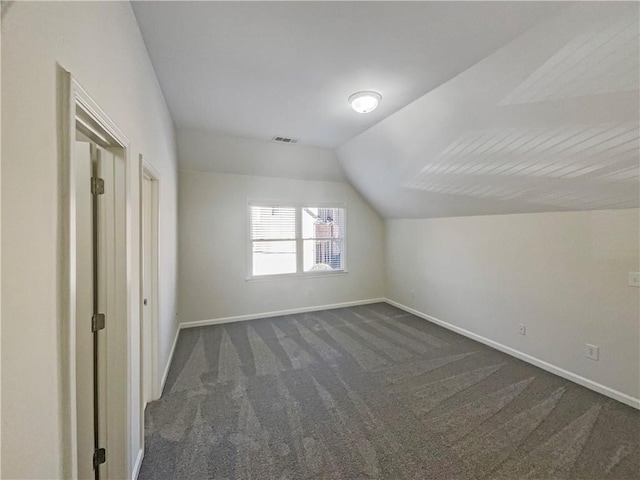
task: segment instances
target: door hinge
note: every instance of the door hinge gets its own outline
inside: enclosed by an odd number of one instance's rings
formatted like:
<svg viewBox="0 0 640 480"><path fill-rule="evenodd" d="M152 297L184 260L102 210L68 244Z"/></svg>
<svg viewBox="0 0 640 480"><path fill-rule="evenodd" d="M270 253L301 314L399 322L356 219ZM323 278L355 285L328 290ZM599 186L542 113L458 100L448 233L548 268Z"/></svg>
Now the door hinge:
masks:
<svg viewBox="0 0 640 480"><path fill-rule="evenodd" d="M106 463L106 450L103 448L98 448L94 450L93 461L93 466L95 470L99 465Z"/></svg>
<svg viewBox="0 0 640 480"><path fill-rule="evenodd" d="M92 177L91 180L91 193L94 195L99 195L104 194L104 181L102 178L96 177Z"/></svg>
<svg viewBox="0 0 640 480"><path fill-rule="evenodd" d="M105 328L105 314L98 313L92 315L92 323L91 321L92 332L96 332Z"/></svg>

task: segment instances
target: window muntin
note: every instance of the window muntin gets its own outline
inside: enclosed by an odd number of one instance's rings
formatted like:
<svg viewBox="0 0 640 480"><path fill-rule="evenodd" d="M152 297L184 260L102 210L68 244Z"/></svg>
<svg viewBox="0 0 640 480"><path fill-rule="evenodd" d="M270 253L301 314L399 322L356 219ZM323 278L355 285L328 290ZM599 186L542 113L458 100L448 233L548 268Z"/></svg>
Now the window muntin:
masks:
<svg viewBox="0 0 640 480"><path fill-rule="evenodd" d="M345 271L345 206L278 206L250 204L250 277L258 277L278 275L341 272Z"/></svg>

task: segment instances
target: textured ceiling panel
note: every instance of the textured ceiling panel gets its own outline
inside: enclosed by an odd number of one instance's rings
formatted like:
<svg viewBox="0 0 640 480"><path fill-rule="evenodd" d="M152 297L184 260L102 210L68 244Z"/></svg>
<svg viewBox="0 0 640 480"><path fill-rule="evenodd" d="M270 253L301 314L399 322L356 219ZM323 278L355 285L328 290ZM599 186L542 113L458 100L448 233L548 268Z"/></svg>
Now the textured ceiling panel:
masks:
<svg viewBox="0 0 640 480"><path fill-rule="evenodd" d="M640 143L640 127L638 123L581 125L533 129L495 129L467 132L449 145L434 161L427 164L416 177L406 183L404 187L438 193L504 200L517 200L529 203L576 209L593 208L617 208L638 206L638 194ZM621 189L617 182L630 183Z"/></svg>
<svg viewBox="0 0 640 480"><path fill-rule="evenodd" d="M640 62L638 51L639 34L637 20L634 16L624 16L614 20L609 27L604 25L603 29L576 36L524 81L511 93L500 102L501 105L508 105L623 91L637 89L640 81L637 73Z"/></svg>
<svg viewBox="0 0 640 480"><path fill-rule="evenodd" d="M556 128L488 130L471 132L462 136L445 149L434 161L427 164L416 178L404 185L410 188L421 188L425 184L434 181L437 174L455 173L461 175L496 175L518 177L534 176L565 177L573 178L584 175L597 176L599 172L615 168L621 161L639 156L639 127L637 123L623 125L609 124L594 126L565 126Z"/></svg>

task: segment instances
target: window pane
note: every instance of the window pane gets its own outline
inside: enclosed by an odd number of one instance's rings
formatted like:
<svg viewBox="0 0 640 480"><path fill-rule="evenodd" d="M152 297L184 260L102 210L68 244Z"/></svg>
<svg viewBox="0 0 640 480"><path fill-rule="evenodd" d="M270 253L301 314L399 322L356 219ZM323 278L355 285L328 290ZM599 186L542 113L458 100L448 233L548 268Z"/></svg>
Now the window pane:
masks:
<svg viewBox="0 0 640 480"><path fill-rule="evenodd" d="M269 275L291 273L296 273L296 241L252 241L253 271L253 275Z"/></svg>
<svg viewBox="0 0 640 480"><path fill-rule="evenodd" d="M251 239L295 239L296 233L296 209L292 207L267 207L251 206Z"/></svg>
<svg viewBox="0 0 640 480"><path fill-rule="evenodd" d="M302 232L303 238L342 238L344 235L344 208L316 208L304 207L302 210Z"/></svg>
<svg viewBox="0 0 640 480"><path fill-rule="evenodd" d="M334 240L304 240L303 245L303 261L304 271L320 271L343 270L343 242L341 238Z"/></svg>

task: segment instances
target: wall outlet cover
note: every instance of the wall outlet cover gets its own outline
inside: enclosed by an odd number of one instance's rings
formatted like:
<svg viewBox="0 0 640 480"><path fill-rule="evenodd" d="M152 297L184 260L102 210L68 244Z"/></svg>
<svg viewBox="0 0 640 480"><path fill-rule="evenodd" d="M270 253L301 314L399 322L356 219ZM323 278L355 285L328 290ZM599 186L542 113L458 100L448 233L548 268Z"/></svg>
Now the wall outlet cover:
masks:
<svg viewBox="0 0 640 480"><path fill-rule="evenodd" d="M522 324L519 324L519 326L518 333L522 335L526 335L526 325Z"/></svg>
<svg viewBox="0 0 640 480"><path fill-rule="evenodd" d="M599 347L594 345L588 344L586 344L586 357L593 360L599 360Z"/></svg>
<svg viewBox="0 0 640 480"><path fill-rule="evenodd" d="M628 282L629 286L638 287L640 287L640 272L629 272L628 277Z"/></svg>

